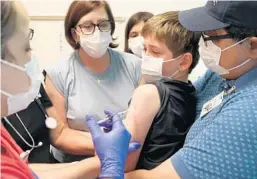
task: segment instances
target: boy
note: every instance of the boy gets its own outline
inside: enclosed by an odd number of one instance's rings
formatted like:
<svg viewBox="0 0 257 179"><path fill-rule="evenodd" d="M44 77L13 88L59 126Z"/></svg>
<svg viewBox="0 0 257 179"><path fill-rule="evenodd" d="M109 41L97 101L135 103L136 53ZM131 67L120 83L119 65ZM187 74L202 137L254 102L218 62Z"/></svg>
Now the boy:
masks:
<svg viewBox="0 0 257 179"><path fill-rule="evenodd" d="M146 23L142 31L142 34L145 40L145 54L142 60L142 75L143 79L147 84L140 86L134 91L126 119L124 121L127 128L132 135L132 140L144 144L141 151L136 152L128 157L126 171L130 171L134 169L151 169L157 166L167 159L182 147L184 142L185 137L190 127L194 121L196 113L196 108L195 89L190 81L188 81L188 75L196 65L199 59L198 44L199 39L194 33L187 30L178 22L178 12L167 12L153 17Z"/></svg>

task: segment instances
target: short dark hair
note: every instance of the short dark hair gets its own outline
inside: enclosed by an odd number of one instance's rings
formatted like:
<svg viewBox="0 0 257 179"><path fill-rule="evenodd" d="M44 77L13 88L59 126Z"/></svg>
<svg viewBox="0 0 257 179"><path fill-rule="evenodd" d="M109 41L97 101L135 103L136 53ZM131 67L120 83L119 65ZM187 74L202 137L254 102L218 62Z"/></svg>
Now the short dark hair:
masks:
<svg viewBox="0 0 257 179"><path fill-rule="evenodd" d="M134 14L133 14L129 19L126 26L125 31L125 42L124 51L130 53L132 53L128 46L128 44L129 34L132 28L137 24L141 22L147 22L150 18L154 16L152 13L148 12L138 12Z"/></svg>
<svg viewBox="0 0 257 179"><path fill-rule="evenodd" d="M111 23L111 34L112 36L115 30L115 20L110 7L108 3L105 1L73 1L70 6L66 15L65 20L64 27L65 25L65 35L66 39L71 46L75 49L78 49L80 46L73 38L71 30L75 27L81 18L85 15L98 8L103 7L105 9L109 19ZM111 48L115 48L119 45L112 43L110 45ZM114 37L113 40L115 40Z"/></svg>
<svg viewBox="0 0 257 179"><path fill-rule="evenodd" d="M257 29L252 29L244 27L241 27L232 25L224 29L226 30L228 34L232 35L233 39L237 41L243 40L244 39L248 37L257 37Z"/></svg>
<svg viewBox="0 0 257 179"><path fill-rule="evenodd" d="M158 40L164 42L168 48L169 50L173 52L174 56L179 56L180 54L188 52L192 54L192 63L189 69L188 70L189 74L194 69L198 62L200 57L198 48L199 48L198 42L199 42L200 37L200 33L196 33L188 30L181 25L178 19L178 11L170 11L172 12L168 12L157 15L153 17L148 21L146 23L142 31L143 38L144 37L146 37L150 35L154 35Z"/></svg>

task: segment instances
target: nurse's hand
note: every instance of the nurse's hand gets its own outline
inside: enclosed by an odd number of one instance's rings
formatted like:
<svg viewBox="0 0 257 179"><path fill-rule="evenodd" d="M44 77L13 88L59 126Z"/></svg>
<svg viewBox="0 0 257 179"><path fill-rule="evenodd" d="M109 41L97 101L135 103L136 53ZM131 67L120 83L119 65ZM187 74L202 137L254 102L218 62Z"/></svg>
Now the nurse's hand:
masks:
<svg viewBox="0 0 257 179"><path fill-rule="evenodd" d="M116 115L109 111L105 111L106 115L112 116L112 130L106 134L102 131L95 118L91 116L86 116L87 125L91 133L95 148L95 150L101 162L101 169L100 178L115 178L120 179L124 178L124 173L125 163L128 152L132 152L136 150L140 147L140 144L134 143L129 144L131 137L130 133L126 129L118 115ZM130 147L130 150L127 149Z"/></svg>

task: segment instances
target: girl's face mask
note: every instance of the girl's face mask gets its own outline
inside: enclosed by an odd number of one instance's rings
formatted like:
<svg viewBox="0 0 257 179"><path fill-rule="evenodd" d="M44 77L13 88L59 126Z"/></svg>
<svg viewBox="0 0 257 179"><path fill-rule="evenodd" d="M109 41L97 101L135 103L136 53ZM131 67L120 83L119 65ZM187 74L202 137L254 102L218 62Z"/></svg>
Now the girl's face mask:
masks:
<svg viewBox="0 0 257 179"><path fill-rule="evenodd" d="M129 46L129 48L133 53L135 55L139 57L140 58L142 57L144 50L144 38L142 36L138 36L134 38L129 38L128 42Z"/></svg>

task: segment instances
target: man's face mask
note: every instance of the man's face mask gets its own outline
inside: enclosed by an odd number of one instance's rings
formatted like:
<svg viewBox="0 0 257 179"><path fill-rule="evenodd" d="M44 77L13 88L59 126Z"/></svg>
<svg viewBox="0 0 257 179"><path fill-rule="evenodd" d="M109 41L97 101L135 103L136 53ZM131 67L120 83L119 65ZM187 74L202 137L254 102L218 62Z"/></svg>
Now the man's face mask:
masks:
<svg viewBox="0 0 257 179"><path fill-rule="evenodd" d="M24 63L24 67L19 66L15 64L9 62L5 60L1 59L1 63L2 63L16 70L26 73L30 80L30 85L27 86L27 90L24 92L19 92L14 94L9 91L2 89L4 87L2 86L0 91L3 95L7 96L8 114L9 115L17 112L27 108L28 106L35 98L38 95L41 83L42 77L42 75L38 64L37 61L33 55L32 54L32 59L25 64ZM11 76L14 74L9 74L9 77L5 76L2 77L4 78L8 78L13 79L18 78L20 77Z"/></svg>
<svg viewBox="0 0 257 179"><path fill-rule="evenodd" d="M229 49L234 47L248 39L246 38L224 49L222 49L213 43L212 40L204 41L203 37L202 36L199 42L199 50L200 56L204 63L206 67L219 74L220 75L228 74L229 72L238 68L244 65L250 61L251 59L246 60L246 61L241 64L230 69L226 69L222 67L218 64L220 64L221 53Z"/></svg>

